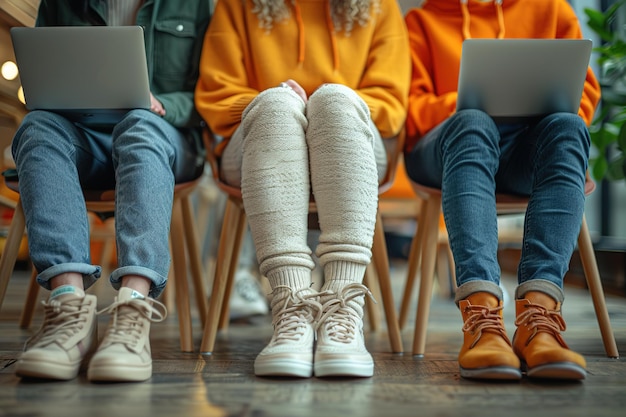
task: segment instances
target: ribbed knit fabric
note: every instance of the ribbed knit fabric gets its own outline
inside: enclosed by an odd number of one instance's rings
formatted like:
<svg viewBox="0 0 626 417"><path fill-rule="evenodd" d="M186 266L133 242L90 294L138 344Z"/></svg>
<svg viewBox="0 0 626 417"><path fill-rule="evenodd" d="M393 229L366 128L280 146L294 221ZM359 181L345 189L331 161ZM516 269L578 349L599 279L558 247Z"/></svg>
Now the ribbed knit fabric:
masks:
<svg viewBox="0 0 626 417"><path fill-rule="evenodd" d="M370 261L378 198L378 177L374 153L374 137L369 124L370 115L367 106L354 91L342 85L324 85L310 97L307 109L309 124L307 131L307 140L309 148L312 189L317 206L321 233L316 253L324 270L325 283L321 290L328 289L331 284L338 289L338 285L329 283L334 280L348 283L361 282L367 265Z"/></svg>
<svg viewBox="0 0 626 417"><path fill-rule="evenodd" d="M297 277L304 284L303 269L308 270L308 282L301 288L291 287L297 291L310 285L310 272L315 266L307 243L308 225L308 209L310 196L308 151L305 140L305 131L308 124L304 114L305 103L289 88L278 87L261 92L245 110L242 116L243 142L243 157L241 171L241 184L244 206L256 248L261 273L268 278L272 286L293 284L286 269L298 270Z"/></svg>
<svg viewBox="0 0 626 417"><path fill-rule="evenodd" d="M241 138L233 136L223 156L227 165L226 179L238 180L234 166L238 156L232 147L240 143L243 150L241 168L241 185L244 205L257 252L261 273L267 277L272 287L286 286L296 291L308 288L311 283L310 273L314 266L310 249L307 244L309 202L312 188L317 206L321 233L317 251L325 276L325 288L335 292L352 282L360 283L371 257L371 248L376 217L378 189L378 174L374 151L374 135L371 129L369 111L365 103L351 89L338 85L324 85L311 95L306 105L290 88L278 87L261 92L242 114Z"/></svg>

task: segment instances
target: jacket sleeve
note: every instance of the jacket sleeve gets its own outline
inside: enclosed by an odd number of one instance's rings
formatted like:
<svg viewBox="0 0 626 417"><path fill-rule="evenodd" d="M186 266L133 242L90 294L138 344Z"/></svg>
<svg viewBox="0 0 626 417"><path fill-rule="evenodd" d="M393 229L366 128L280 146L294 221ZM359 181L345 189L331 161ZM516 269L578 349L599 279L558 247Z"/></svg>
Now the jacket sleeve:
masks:
<svg viewBox="0 0 626 417"><path fill-rule="evenodd" d="M372 39L367 66L359 86L356 91L369 107L372 119L384 138L389 138L397 135L404 125L406 118L406 111L411 70L409 54L408 36L404 20L396 1L382 2L374 39Z"/></svg>

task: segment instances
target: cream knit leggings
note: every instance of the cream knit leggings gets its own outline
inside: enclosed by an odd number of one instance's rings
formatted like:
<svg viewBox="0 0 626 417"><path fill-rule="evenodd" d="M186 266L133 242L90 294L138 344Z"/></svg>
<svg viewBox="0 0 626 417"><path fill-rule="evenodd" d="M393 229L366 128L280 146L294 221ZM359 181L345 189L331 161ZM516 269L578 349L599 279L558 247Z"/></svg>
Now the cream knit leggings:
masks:
<svg viewBox="0 0 626 417"><path fill-rule="evenodd" d="M342 85L328 84L319 88L306 103L289 88L279 87L269 89L259 94L243 112L241 124L232 137L222 156L222 176L228 184L241 186L244 205L256 249L261 273L267 277L272 287L283 285L297 291L311 286L311 270L315 267L307 242L309 202L312 190L317 207L321 234L316 252L324 271L324 289L338 290L348 284L361 281L370 258L378 201L378 183L385 173L387 162L383 140L371 121L367 104L352 90Z"/></svg>

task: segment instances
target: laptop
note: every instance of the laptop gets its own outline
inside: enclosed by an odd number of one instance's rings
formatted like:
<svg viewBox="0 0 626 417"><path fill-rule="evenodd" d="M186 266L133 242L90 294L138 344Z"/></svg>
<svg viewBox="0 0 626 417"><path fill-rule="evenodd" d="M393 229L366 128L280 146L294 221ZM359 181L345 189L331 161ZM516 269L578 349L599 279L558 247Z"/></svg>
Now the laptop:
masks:
<svg viewBox="0 0 626 417"><path fill-rule="evenodd" d="M466 39L463 44L458 84L457 110L468 109L476 109L483 110L494 118L511 119L539 116L557 112L577 113L579 108L592 49L592 41L587 39Z"/></svg>
<svg viewBox="0 0 626 417"><path fill-rule="evenodd" d="M60 27L15 27L10 30L20 78L28 110L47 110L62 114L74 121L86 124L115 124L131 109L150 109L150 92L143 29L139 26L110 27L106 26L64 26Z"/></svg>

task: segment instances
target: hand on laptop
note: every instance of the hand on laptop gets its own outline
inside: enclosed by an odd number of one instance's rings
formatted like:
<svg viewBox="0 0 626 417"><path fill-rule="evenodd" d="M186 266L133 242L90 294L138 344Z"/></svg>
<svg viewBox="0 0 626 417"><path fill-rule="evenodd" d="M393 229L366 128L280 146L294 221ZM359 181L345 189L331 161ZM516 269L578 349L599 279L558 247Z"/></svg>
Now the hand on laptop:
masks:
<svg viewBox="0 0 626 417"><path fill-rule="evenodd" d="M155 98L153 94L151 93L150 92L150 97L151 103L150 110L155 113L162 117L165 116L166 112L161 102Z"/></svg>

